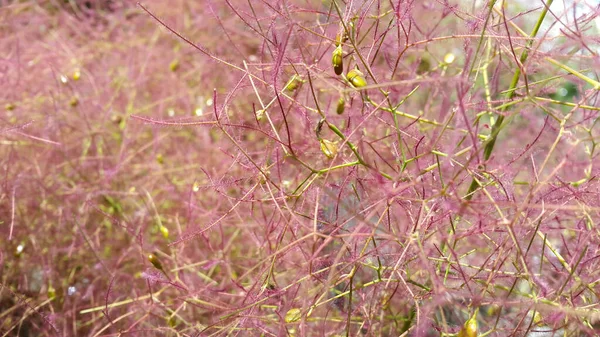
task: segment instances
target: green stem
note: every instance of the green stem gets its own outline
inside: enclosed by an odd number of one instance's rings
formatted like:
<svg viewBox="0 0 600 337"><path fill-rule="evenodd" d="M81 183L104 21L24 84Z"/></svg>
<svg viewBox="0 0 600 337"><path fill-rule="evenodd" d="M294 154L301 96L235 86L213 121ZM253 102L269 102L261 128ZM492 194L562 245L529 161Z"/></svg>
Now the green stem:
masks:
<svg viewBox="0 0 600 337"><path fill-rule="evenodd" d="M533 40L537 34L553 0L548 0L537 21L537 22L529 36L530 37L520 57L520 63L524 64L529 55L529 51L533 44L534 40ZM499 133L501 129L504 118L503 112L505 112L508 108L502 108L496 122L493 126L489 140L484 149L484 161L487 161L490 157L492 153ZM514 97L521 73L521 68L518 66L514 74L505 98L510 101ZM474 178L465 197L466 200L471 200L475 190L479 187L479 183Z"/></svg>

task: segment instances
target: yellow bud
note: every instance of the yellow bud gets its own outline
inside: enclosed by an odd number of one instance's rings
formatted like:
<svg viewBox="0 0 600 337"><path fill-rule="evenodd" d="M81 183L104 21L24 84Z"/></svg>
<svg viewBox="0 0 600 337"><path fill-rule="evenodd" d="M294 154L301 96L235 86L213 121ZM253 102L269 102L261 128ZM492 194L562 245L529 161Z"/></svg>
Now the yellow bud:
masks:
<svg viewBox="0 0 600 337"><path fill-rule="evenodd" d="M348 72L347 76L346 76L348 81L356 88L360 88L365 86L367 85L366 80L363 76L362 72L356 69L353 69Z"/></svg>
<svg viewBox="0 0 600 337"><path fill-rule="evenodd" d="M337 75L341 75L343 71L343 50L341 46L337 46L334 50L332 54L332 64L334 68L334 71Z"/></svg>
<svg viewBox="0 0 600 337"><path fill-rule="evenodd" d="M169 65L169 67L172 72L176 72L179 68L179 60L175 59Z"/></svg>
<svg viewBox="0 0 600 337"><path fill-rule="evenodd" d="M449 64L453 63L455 59L455 55L451 53L447 53L444 57L444 62L448 64Z"/></svg>
<svg viewBox="0 0 600 337"><path fill-rule="evenodd" d="M11 111L15 109L16 108L15 104L11 103L7 103L5 104L5 108L7 111Z"/></svg>
<svg viewBox="0 0 600 337"><path fill-rule="evenodd" d="M169 238L169 232L168 228L164 226L160 226L160 228L159 229L164 238L167 239Z"/></svg>
<svg viewBox="0 0 600 337"><path fill-rule="evenodd" d="M56 296L56 289L51 285L50 284L47 291L47 295L49 299L54 299Z"/></svg>
<svg viewBox="0 0 600 337"><path fill-rule="evenodd" d="M327 158L331 159L336 156L336 155L338 151L338 146L337 142L332 142L328 140L322 139L320 141L320 146L321 150L325 155Z"/></svg>
<svg viewBox="0 0 600 337"><path fill-rule="evenodd" d="M477 316L478 310L476 310L470 319L466 321L462 328L461 329L458 334L458 337L477 337L478 335L478 329Z"/></svg>
<svg viewBox="0 0 600 337"><path fill-rule="evenodd" d="M79 104L79 101L77 97L73 97L70 101L70 103L69 101L70 106L75 107Z"/></svg>
<svg viewBox="0 0 600 337"><path fill-rule="evenodd" d="M81 77L81 73L79 68L76 68L73 72L72 77L74 81L78 81L80 78Z"/></svg>

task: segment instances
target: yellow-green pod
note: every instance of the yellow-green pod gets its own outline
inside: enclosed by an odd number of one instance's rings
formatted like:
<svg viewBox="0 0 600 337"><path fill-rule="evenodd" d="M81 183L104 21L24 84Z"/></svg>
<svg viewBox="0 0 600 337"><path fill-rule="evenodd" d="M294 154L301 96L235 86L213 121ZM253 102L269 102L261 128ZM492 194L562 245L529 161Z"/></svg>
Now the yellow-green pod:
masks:
<svg viewBox="0 0 600 337"><path fill-rule="evenodd" d="M417 74L421 75L431 70L431 65L430 61L426 58L422 58L419 63L417 67Z"/></svg>
<svg viewBox="0 0 600 337"><path fill-rule="evenodd" d="M336 109L336 113L339 115L343 114L345 109L345 100L343 96L342 95L338 101Z"/></svg>
<svg viewBox="0 0 600 337"><path fill-rule="evenodd" d="M173 72L176 72L179 68L180 64L178 59L174 59L169 65L169 69Z"/></svg>
<svg viewBox="0 0 600 337"><path fill-rule="evenodd" d="M356 88L360 88L365 86L367 85L366 80L363 76L363 75L360 71L356 69L353 69L348 72L347 76L346 76L348 81Z"/></svg>
<svg viewBox="0 0 600 337"><path fill-rule="evenodd" d="M56 289L51 285L49 285L47 292L48 299L54 299L56 296Z"/></svg>
<svg viewBox="0 0 600 337"><path fill-rule="evenodd" d="M167 227L161 225L159 228L159 230L165 239L168 239L169 237L169 231Z"/></svg>
<svg viewBox="0 0 600 337"><path fill-rule="evenodd" d="M470 318L466 321L461 329L458 334L458 337L477 337L478 335L478 327L477 316L478 310L476 310L472 316L471 318Z"/></svg>
<svg viewBox="0 0 600 337"><path fill-rule="evenodd" d="M285 90L292 92L296 90L302 83L302 81L297 75L293 75L288 82L285 88Z"/></svg>
<svg viewBox="0 0 600 337"><path fill-rule="evenodd" d="M320 142L320 147L322 152L326 157L330 159L334 158L337 155L338 151L338 144L337 142L333 142L325 139L321 139Z"/></svg>
<svg viewBox="0 0 600 337"><path fill-rule="evenodd" d="M157 269L164 272L163 266L162 265L160 261L154 254L148 254L148 259L151 264Z"/></svg>
<svg viewBox="0 0 600 337"><path fill-rule="evenodd" d="M343 50L341 46L337 46L339 47L336 47L332 54L332 64L334 68L334 72L338 75L341 75L343 71Z"/></svg>
<svg viewBox="0 0 600 337"><path fill-rule="evenodd" d="M284 319L286 323L291 323L296 322L300 320L302 316L301 310L298 308L293 308L289 310L288 310L286 314Z"/></svg>

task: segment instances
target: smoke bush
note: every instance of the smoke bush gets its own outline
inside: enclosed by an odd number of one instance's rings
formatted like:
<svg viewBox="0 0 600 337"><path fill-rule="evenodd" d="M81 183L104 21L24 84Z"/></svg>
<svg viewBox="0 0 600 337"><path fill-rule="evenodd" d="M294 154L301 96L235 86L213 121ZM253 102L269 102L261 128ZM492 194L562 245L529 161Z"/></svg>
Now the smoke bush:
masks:
<svg viewBox="0 0 600 337"><path fill-rule="evenodd" d="M595 336L600 330L600 265L598 156L600 8L595 1L383 1L207 0L196 2L39 2L9 3L0 8L1 98L4 108L0 128L0 232L1 256L0 331L6 335L274 336Z"/></svg>

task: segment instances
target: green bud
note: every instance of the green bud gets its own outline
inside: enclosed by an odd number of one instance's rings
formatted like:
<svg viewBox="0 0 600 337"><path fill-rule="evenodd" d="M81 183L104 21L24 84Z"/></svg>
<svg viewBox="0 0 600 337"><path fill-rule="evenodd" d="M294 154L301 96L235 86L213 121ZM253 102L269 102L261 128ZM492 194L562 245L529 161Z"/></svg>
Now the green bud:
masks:
<svg viewBox="0 0 600 337"><path fill-rule="evenodd" d="M56 289L51 285L50 284L47 291L47 295L49 299L54 299L56 296Z"/></svg>
<svg viewBox="0 0 600 337"><path fill-rule="evenodd" d="M339 115L343 114L345 109L345 100L343 96L342 95L338 101L338 103L336 109L336 113Z"/></svg>

